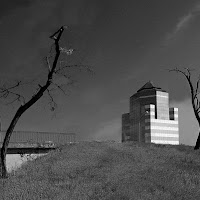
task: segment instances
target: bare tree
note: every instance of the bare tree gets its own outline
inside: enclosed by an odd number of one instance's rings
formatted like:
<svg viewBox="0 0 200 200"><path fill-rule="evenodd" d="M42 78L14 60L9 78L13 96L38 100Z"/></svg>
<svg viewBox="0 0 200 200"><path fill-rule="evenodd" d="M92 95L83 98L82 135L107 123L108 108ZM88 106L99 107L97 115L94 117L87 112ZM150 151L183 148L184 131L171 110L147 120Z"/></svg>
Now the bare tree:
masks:
<svg viewBox="0 0 200 200"><path fill-rule="evenodd" d="M24 96L19 93L15 92L14 88L15 89L25 84L21 81L18 81L14 84L10 86L3 84L0 88L0 98L6 99L11 96L14 97L12 101L8 103L20 102L20 105L15 114L6 132L4 140L2 145L1 152L1 175L0 173L1 178L8 178L7 172L6 165L6 157L8 145L13 131L18 121L22 114L32 106L46 93L49 97L50 101L51 109L54 110L56 106L56 102L55 102L51 92L56 89L60 91L66 95L65 90L63 86L73 84L73 81L69 75L68 75L66 70L70 68L78 68L80 71L82 67L91 72L93 71L88 66L84 65L66 65L65 62L60 61L60 57L61 53L66 53L67 55L71 55L73 51L72 49L68 49L61 47L59 43L63 32L67 27L63 26L50 37L54 42L52 46L51 51L52 53L52 47L54 51L53 55L48 55L46 58L46 63L48 67L48 71L46 81L42 84L37 84L38 87L31 98L27 102ZM56 83L54 80L55 76L62 76L66 80L66 84L60 83Z"/></svg>
<svg viewBox="0 0 200 200"><path fill-rule="evenodd" d="M192 83L191 76L191 71L193 71L193 69L185 68L184 67L185 71L181 70L177 68L169 70L169 72L173 72L172 71L183 74L187 81L189 85L191 96L191 100L194 113L200 128L200 114L199 116L200 110L200 102L198 98L199 93L200 93L199 89L200 75L198 78L196 82L196 86ZM194 149L195 150L196 150L200 148L200 131Z"/></svg>

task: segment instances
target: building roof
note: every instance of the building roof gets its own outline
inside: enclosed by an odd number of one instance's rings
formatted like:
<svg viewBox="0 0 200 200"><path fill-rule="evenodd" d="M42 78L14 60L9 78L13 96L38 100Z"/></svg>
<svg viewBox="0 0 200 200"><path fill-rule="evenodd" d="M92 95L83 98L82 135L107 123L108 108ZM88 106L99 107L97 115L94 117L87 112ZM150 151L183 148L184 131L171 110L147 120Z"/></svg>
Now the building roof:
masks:
<svg viewBox="0 0 200 200"><path fill-rule="evenodd" d="M152 81L148 81L145 85L140 88L137 92L139 92L143 90L151 89L167 92L163 90L159 87L154 86L154 85Z"/></svg>

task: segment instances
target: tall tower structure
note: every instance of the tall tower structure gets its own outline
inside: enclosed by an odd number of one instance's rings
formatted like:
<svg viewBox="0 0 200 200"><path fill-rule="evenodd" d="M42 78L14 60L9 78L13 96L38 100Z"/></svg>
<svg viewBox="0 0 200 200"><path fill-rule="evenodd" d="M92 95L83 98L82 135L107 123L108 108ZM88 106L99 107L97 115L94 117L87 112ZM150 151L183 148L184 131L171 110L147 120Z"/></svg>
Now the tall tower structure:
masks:
<svg viewBox="0 0 200 200"><path fill-rule="evenodd" d="M167 92L159 87L155 87L151 81L149 81L142 87L136 93L130 97L130 112L122 115L122 142L127 141L136 141L146 143L174 144L179 144L179 138L178 115L178 108L169 108L169 96Z"/></svg>

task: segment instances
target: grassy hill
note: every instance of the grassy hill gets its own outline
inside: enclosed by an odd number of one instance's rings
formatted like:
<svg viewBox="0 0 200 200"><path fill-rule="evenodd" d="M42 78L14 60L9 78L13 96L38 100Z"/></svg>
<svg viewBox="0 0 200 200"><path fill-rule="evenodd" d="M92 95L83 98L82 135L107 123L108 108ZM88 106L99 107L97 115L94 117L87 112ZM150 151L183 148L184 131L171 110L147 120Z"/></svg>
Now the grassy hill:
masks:
<svg viewBox="0 0 200 200"><path fill-rule="evenodd" d="M169 145L139 144L132 142L128 143L102 142L81 142L76 144L71 144L63 146L56 150L51 152L47 155L40 157L33 161L29 161L14 173L11 174L7 180L0 180L1 187L0 189L2 200L40 200L38 199L47 200L96 200L100 199L105 200L174 200L187 200L200 199L200 151L194 151L192 147L183 145L175 146Z"/></svg>

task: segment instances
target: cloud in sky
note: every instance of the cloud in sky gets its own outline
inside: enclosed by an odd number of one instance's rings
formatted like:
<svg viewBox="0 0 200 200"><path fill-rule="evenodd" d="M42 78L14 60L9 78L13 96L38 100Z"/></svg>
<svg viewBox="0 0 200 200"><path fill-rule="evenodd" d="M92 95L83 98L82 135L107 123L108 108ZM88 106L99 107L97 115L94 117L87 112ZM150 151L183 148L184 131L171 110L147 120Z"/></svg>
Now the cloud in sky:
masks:
<svg viewBox="0 0 200 200"><path fill-rule="evenodd" d="M182 16L176 24L175 28L171 31L173 32L167 34L166 38L166 42L167 42L176 37L179 32L189 27L189 26L193 19L194 20L200 13L200 3L196 4L195 5L187 14Z"/></svg>
<svg viewBox="0 0 200 200"><path fill-rule="evenodd" d="M187 26L194 16L192 13L190 13L182 17L178 23L177 23L174 33L176 33L182 29L187 27Z"/></svg>

